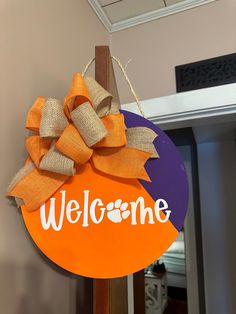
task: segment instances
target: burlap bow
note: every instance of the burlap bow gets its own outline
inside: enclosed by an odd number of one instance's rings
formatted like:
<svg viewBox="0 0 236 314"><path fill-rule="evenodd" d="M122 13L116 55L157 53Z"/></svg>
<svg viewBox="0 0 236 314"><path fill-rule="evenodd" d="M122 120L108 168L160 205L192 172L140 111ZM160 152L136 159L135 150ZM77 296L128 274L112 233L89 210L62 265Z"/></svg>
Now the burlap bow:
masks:
<svg viewBox="0 0 236 314"><path fill-rule="evenodd" d="M75 74L69 93L64 102L64 106L60 101L51 98L46 100L42 97L38 97L27 115L26 126L33 134L26 138L26 147L30 157L24 166L14 177L8 189L8 195L16 197L20 204L24 203L28 211L32 211L38 209L42 203L49 199L58 188L71 176L75 174L77 168L89 161L97 171L117 177L150 180L144 166L148 159L159 157L153 144L157 134L150 129L143 127L138 127L126 129L123 115L119 111L119 105L112 102L112 95L105 90L92 78L84 78L79 74Z"/></svg>

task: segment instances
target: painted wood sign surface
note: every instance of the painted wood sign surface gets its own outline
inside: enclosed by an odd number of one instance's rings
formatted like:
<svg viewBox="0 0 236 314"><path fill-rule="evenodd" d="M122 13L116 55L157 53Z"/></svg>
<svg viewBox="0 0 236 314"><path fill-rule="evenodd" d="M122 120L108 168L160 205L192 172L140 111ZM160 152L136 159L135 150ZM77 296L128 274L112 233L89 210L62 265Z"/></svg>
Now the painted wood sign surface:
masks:
<svg viewBox="0 0 236 314"><path fill-rule="evenodd" d="M25 142L30 158L14 179L8 190L8 194L23 202L22 213L25 224L32 238L42 252L59 266L73 273L94 278L111 278L124 276L144 268L162 255L176 238L182 227L187 209L188 195L188 185L185 169L181 158L174 145L163 131L146 119L135 114L117 109L112 102L112 97L95 82L87 81L77 74L74 78L69 95L60 109L64 119L54 112L55 103L45 101L35 107L33 113L41 113L34 125L35 138ZM44 121L49 129L49 136L43 130ZM97 115L91 123L91 109ZM49 117L57 117L56 122ZM94 140L100 131L101 136ZM32 116L28 114L28 123ZM87 134L83 133L87 127ZM56 134L52 135L52 128ZM79 110L79 115L74 114Z"/></svg>

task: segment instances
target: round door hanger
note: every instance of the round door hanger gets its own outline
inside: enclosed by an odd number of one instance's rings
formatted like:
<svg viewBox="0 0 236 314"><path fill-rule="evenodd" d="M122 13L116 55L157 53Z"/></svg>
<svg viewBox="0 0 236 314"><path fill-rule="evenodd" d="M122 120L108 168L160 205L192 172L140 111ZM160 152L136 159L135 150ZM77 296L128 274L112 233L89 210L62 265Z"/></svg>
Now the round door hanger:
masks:
<svg viewBox="0 0 236 314"><path fill-rule="evenodd" d="M185 168L180 156L174 145L164 132L152 123L140 116L123 110L126 128L141 127L146 127L152 130L159 136L153 141L160 158L146 160L145 169L151 181L129 178L122 179L111 175L105 174L94 168L92 163L88 162L81 166L75 175L70 177L38 210L30 212L22 205L22 211L25 224L33 240L44 254L59 266L70 272L84 276L95 278L113 278L127 275L144 268L159 258L169 247L176 238L182 227L186 213L188 200L188 186Z"/></svg>

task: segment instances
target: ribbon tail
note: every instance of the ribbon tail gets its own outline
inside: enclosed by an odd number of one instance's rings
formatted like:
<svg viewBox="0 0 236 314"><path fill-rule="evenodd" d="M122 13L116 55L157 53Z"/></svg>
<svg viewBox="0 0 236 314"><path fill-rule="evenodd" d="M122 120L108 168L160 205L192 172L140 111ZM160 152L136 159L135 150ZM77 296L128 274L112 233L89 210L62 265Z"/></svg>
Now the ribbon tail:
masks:
<svg viewBox="0 0 236 314"><path fill-rule="evenodd" d="M151 158L159 158L159 155L153 143L157 136L158 136L153 130L146 127L131 127L133 128L129 128L126 130L127 144L128 147L133 147L138 149L144 151L151 153L150 159Z"/></svg>
<svg viewBox="0 0 236 314"><path fill-rule="evenodd" d="M151 182L150 178L145 169L144 166L146 162L150 157L150 153L138 150L134 148L128 147L123 147L118 149L116 148L107 148L97 149L94 153L91 159L93 166L98 170L102 172L116 177L125 178L132 178L145 180Z"/></svg>
<svg viewBox="0 0 236 314"><path fill-rule="evenodd" d="M56 173L50 173L50 172L37 169L32 162L27 164L22 168L20 170L13 179L7 191L7 195L22 199L24 203L28 212L36 210L60 188L66 181L70 176L68 176Z"/></svg>

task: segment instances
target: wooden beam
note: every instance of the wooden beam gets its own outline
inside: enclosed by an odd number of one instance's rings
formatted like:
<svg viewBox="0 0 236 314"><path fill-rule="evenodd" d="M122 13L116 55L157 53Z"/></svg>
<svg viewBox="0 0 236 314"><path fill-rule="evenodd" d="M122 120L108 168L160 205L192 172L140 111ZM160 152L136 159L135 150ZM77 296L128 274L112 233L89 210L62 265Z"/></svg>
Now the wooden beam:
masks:
<svg viewBox="0 0 236 314"><path fill-rule="evenodd" d="M77 276L77 297L76 314L128 314L127 278L125 277L110 280L108 279L94 279ZM97 46L95 49L95 78L97 82L112 94L114 101L120 103L116 83L110 52L108 46Z"/></svg>
<svg viewBox="0 0 236 314"><path fill-rule="evenodd" d="M79 276L77 276L76 285L76 314L93 314L93 279L85 277Z"/></svg>
<svg viewBox="0 0 236 314"><path fill-rule="evenodd" d="M109 47L107 46L96 46L95 49L95 78L98 83L105 89L111 93L113 97L113 101L120 103L120 101L116 82L113 65L110 53Z"/></svg>
<svg viewBox="0 0 236 314"><path fill-rule="evenodd" d="M134 313L137 314L141 314L145 313L145 283L144 270L142 270L133 274L133 278L134 296Z"/></svg>
<svg viewBox="0 0 236 314"><path fill-rule="evenodd" d="M112 280L106 279L94 279L93 288L94 286L93 295L93 313L96 314L109 314L110 312L110 281Z"/></svg>
<svg viewBox="0 0 236 314"><path fill-rule="evenodd" d="M127 277L121 277L123 278L110 279L94 279L93 290L93 302L94 306L93 311L94 314L128 314L127 285ZM119 98L117 88L114 72L109 47L107 46L96 46L95 51L95 78L98 83L104 88L110 92L113 96L113 101L119 102Z"/></svg>

